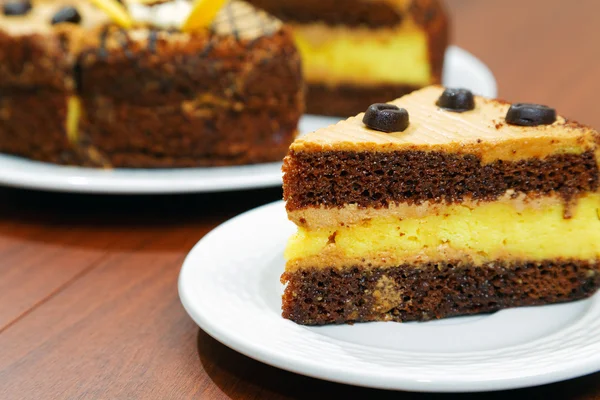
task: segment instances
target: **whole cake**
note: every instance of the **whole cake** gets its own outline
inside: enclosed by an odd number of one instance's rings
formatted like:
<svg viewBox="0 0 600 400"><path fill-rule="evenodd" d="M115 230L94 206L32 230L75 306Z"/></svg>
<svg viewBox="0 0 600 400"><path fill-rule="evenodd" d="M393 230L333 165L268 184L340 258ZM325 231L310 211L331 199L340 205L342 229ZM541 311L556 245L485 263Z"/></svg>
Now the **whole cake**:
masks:
<svg viewBox="0 0 600 400"><path fill-rule="evenodd" d="M276 0L249 0L254 4L261 7L285 21L293 28L295 38L303 59L305 78L307 82L307 109L310 113L340 116L350 116L365 110L370 104L396 98L421 87L436 83L440 83L445 51L448 41L448 26L446 14L439 0Z"/></svg>
<svg viewBox="0 0 600 400"><path fill-rule="evenodd" d="M533 104L515 104L473 96L470 92L433 86L418 91L387 104L374 104L365 113L299 138L292 145L284 162L284 197L289 218L299 227L286 248L286 268L281 280L287 285L283 297L283 316L304 325L384 320L399 321L424 320L494 311L510 307L539 305L580 299L592 295L600 285L600 201L599 184L600 136L595 130L558 116L552 108Z"/></svg>
<svg viewBox="0 0 600 400"><path fill-rule="evenodd" d="M99 8L84 1L40 0L32 2L8 0L0 19L0 151L43 161L104 167L183 167L245 164L281 160L297 132L297 124L305 106L300 59L290 31L277 19L241 1L231 0L204 26L189 23L194 4L185 0L161 1L131 1L121 4L115 0L95 0ZM199 19L207 18L206 13L199 13Z"/></svg>

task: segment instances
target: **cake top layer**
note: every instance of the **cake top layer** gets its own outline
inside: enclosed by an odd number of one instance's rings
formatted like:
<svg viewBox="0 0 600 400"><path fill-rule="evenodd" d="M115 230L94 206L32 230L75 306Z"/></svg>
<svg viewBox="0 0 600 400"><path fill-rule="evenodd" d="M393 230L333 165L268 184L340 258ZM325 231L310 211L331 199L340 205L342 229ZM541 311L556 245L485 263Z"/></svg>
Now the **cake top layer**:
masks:
<svg viewBox="0 0 600 400"><path fill-rule="evenodd" d="M34 0L31 4L31 8L26 14L20 15L5 15L0 9L0 30L14 36L37 34L43 34L50 33L57 29L65 29L82 27L85 28L92 28L109 22L109 18L104 13L93 6L88 1L82 0ZM68 23L52 24L53 17L64 7L74 7L81 16L81 21L77 24Z"/></svg>
<svg viewBox="0 0 600 400"><path fill-rule="evenodd" d="M386 4L398 10L399 12L404 13L408 11L413 4L424 3L422 0L362 0L362 2L367 3L371 3L375 5L378 3Z"/></svg>
<svg viewBox="0 0 600 400"><path fill-rule="evenodd" d="M392 28L406 21L412 21L421 26L427 26L431 24L436 24L439 19L439 14L445 14L440 0L302 0L247 0L255 5L266 10L282 20L295 24L325 24L331 26L343 26L360 27L379 30Z"/></svg>
<svg viewBox="0 0 600 400"><path fill-rule="evenodd" d="M408 150L437 151L474 154L480 156L483 162L490 162L498 159L511 160L535 157L542 158L550 154L571 153L577 154L600 147L600 135L593 129L568 120L559 115L553 124L530 127L511 125L506 122L505 117L511 104L504 101L475 96L475 106L474 110L458 113L442 109L435 104L445 88L435 85L420 90L389 103L408 110L410 124L404 132L385 133L367 128L362 122L364 113L308 134L296 140L289 149L296 152L333 151L389 151Z"/></svg>
<svg viewBox="0 0 600 400"><path fill-rule="evenodd" d="M233 35L237 38L252 40L264 35L272 34L280 29L282 25L281 21L243 1L233 0L227 3L218 13L210 28L213 32L220 35ZM177 29L182 26L192 9L192 1L186 0L172 0L150 5L141 3L139 1L129 0L126 4L131 15L137 22L161 29Z"/></svg>
<svg viewBox="0 0 600 400"><path fill-rule="evenodd" d="M270 35L281 29L282 25L281 21L263 11L259 10L247 3L242 1L234 0L226 4L224 8L219 12L212 26L212 30L216 33L222 35L233 35L237 38L249 40L255 39L265 35Z"/></svg>
<svg viewBox="0 0 600 400"><path fill-rule="evenodd" d="M338 0L248 0L248 1L277 15L293 21L302 20L307 12L312 12L314 17L320 17L326 20L330 19L331 15L317 15L324 12L327 14L332 10L337 9L337 18L344 18L353 13L378 12L383 9L387 11L394 10L403 13L409 10L413 5L426 6L436 0L345 0L342 8ZM375 9L374 11L364 7L371 7Z"/></svg>
<svg viewBox="0 0 600 400"><path fill-rule="evenodd" d="M97 54L96 49L101 48L113 56L119 54L129 57L126 52L136 52L153 48L152 52L162 49L161 54L171 53L176 54L194 54L199 57L212 51L217 43L242 44L249 49L254 40L270 36L280 31L283 26L281 21L243 1L231 0L218 13L210 28L210 34L182 32L176 29L157 29L142 25L127 30L114 26L97 29L83 42L82 48L86 56L86 63L92 63ZM157 9L170 3L162 3L151 7ZM160 18L167 18L165 14L160 14Z"/></svg>
<svg viewBox="0 0 600 400"><path fill-rule="evenodd" d="M0 30L15 36L37 34L48 34L58 30L85 28L89 29L112 23L109 16L85 0L34 0L29 11L22 15L6 15L0 11ZM274 33L281 29L282 25L281 21L263 11L259 10L245 2L237 0L231 0L220 10L211 26L211 31L218 35L228 35L244 40L251 40ZM175 0L149 5L132 0L125 2L132 17L141 27L132 30L134 36L147 36L139 31L148 30L143 26L169 30L177 30L188 16L192 8L192 2L188 0ZM75 7L81 17L81 21L77 24L70 23L52 24L52 20L58 11L67 6Z"/></svg>

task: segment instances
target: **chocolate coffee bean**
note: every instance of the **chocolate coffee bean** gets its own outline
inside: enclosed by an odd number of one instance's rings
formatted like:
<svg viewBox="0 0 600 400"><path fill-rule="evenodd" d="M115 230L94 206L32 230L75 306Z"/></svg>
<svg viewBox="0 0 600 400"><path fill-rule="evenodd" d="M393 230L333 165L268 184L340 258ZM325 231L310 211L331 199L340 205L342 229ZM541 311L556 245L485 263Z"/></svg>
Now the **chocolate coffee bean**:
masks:
<svg viewBox="0 0 600 400"><path fill-rule="evenodd" d="M506 115L506 122L509 124L523 126L529 126L548 125L554 123L556 120L556 110L543 105L524 103L517 103L512 105L511 106Z"/></svg>
<svg viewBox="0 0 600 400"><path fill-rule="evenodd" d="M457 112L463 112L475 109L475 104L474 97L471 91L466 89L462 89L446 88L437 101L436 105L448 111Z"/></svg>
<svg viewBox="0 0 600 400"><path fill-rule="evenodd" d="M53 17L51 21L52 25L63 23L70 23L79 24L81 21L81 17L79 13L75 7L68 6L59 10Z"/></svg>
<svg viewBox="0 0 600 400"><path fill-rule="evenodd" d="M31 10L32 6L30 1L26 0L18 0L14 1L8 1L4 3L3 8L3 13L7 16L19 16L27 14Z"/></svg>
<svg viewBox="0 0 600 400"><path fill-rule="evenodd" d="M389 133L392 132L402 132L409 126L409 113L404 109L391 104L379 103L370 105L363 118L363 123L368 127L372 129Z"/></svg>

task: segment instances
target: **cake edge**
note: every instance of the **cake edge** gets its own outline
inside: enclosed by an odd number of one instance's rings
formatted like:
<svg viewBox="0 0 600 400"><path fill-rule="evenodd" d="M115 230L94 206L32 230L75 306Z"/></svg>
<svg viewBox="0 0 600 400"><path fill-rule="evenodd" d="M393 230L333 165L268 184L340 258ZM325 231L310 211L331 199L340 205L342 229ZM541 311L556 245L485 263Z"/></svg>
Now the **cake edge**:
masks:
<svg viewBox="0 0 600 400"><path fill-rule="evenodd" d="M282 300L282 317L304 325L317 325L377 321L423 321L463 315L487 313L507 308L551 304L579 300L593 295L600 286L600 258L592 261L555 259L538 262L524 261L517 265L510 266L500 260L492 262L485 268L463 265L458 267L451 262L429 263L418 268L403 265L367 271L352 266L342 271L334 269L308 270L282 274L281 280L286 286Z"/></svg>

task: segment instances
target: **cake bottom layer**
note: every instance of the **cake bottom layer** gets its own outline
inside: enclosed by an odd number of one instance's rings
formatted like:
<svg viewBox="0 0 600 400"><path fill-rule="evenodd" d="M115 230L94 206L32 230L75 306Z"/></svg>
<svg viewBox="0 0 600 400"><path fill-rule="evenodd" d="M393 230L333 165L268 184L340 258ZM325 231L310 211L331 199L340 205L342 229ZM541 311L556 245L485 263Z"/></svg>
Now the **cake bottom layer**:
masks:
<svg viewBox="0 0 600 400"><path fill-rule="evenodd" d="M393 99L401 97L415 90L420 89L420 86L408 84L384 84L369 86L362 86L347 84L332 86L324 84L314 83L307 83L307 96L306 105L308 114L313 114L346 117L352 116L365 111L371 104L376 103L387 102Z"/></svg>
<svg viewBox="0 0 600 400"><path fill-rule="evenodd" d="M36 88L29 90L0 88L0 152L45 162L92 167L111 167L156 168L235 165L281 161L297 133L297 124L302 112L302 96L280 99L280 106L246 109L241 104L239 110L192 104L187 108L180 104L162 107L144 107L115 102L102 97L86 98L72 110L67 110L71 93ZM74 119L79 131L70 142L67 132L68 121Z"/></svg>
<svg viewBox="0 0 600 400"><path fill-rule="evenodd" d="M275 99L275 106L256 100L252 107L245 103L234 103L224 99L199 99L195 101L148 107L122 102L103 96L91 96L82 98L84 116L79 126L79 145L92 145L108 166L128 168L154 168L239 165L282 160L296 134L298 121L302 113L302 98L298 96Z"/></svg>
<svg viewBox="0 0 600 400"><path fill-rule="evenodd" d="M26 89L0 88L0 152L29 158L35 160L63 164L76 163L80 161L67 140L65 128L65 122L69 93L45 88Z"/></svg>
<svg viewBox="0 0 600 400"><path fill-rule="evenodd" d="M421 321L463 315L491 312L506 308L539 305L571 301L591 296L600 286L600 261L568 260L557 259L538 262L514 262L494 261L482 266L448 262L430 263L421 265L409 264L392 267L369 269L350 267L345 269L327 268L306 269L283 273L281 281L287 284L283 297L283 317L301 324L316 325L374 321Z"/></svg>

